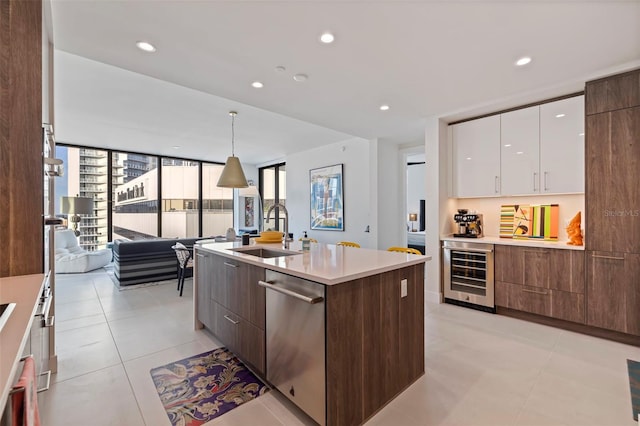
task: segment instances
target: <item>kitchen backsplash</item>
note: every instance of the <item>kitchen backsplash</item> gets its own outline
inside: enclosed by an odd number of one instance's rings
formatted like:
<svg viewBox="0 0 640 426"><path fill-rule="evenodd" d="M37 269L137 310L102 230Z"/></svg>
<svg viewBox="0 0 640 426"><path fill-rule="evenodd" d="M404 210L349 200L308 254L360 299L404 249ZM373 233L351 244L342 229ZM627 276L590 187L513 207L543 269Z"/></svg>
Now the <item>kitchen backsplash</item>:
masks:
<svg viewBox="0 0 640 426"><path fill-rule="evenodd" d="M546 195L526 197L475 198L475 199L452 199L456 209L463 209L474 210L478 213L483 213L484 226L483 230L485 236L491 236L495 237L499 236L501 206L505 204L527 204L531 205L542 204L559 204L559 241L566 241L568 238L565 229L569 222L575 215L578 211L582 211L582 227L586 236L584 213L585 199L584 194L572 194L568 195ZM454 227L453 216L451 216L450 232L454 232Z"/></svg>

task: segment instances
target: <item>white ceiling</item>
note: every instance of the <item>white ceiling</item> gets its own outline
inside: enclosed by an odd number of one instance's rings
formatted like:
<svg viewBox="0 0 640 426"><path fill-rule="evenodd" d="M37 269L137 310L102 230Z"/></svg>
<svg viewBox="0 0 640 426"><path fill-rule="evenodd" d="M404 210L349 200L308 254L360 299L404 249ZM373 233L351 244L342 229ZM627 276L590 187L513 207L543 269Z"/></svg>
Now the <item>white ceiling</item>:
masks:
<svg viewBox="0 0 640 426"><path fill-rule="evenodd" d="M246 163L267 162L310 147L356 137L410 145L424 140L424 119L433 115L455 119L581 90L586 80L640 66L640 1L336 1L170 1L52 0L52 23L55 48L163 81L159 81L68 55L56 55L56 133L59 141L144 151L223 161L230 151L230 108L240 111L236 124L236 154ZM156 44L157 53L141 53L134 45L140 39ZM333 31L337 40L331 45L320 44L318 37L325 30ZM527 67L515 68L512 63L522 55L534 57ZM298 84L291 79L294 73L308 73L308 81ZM258 90L249 85L256 79L266 85ZM383 102L392 106L384 113L378 108ZM284 73L274 70L279 65L286 67Z"/></svg>

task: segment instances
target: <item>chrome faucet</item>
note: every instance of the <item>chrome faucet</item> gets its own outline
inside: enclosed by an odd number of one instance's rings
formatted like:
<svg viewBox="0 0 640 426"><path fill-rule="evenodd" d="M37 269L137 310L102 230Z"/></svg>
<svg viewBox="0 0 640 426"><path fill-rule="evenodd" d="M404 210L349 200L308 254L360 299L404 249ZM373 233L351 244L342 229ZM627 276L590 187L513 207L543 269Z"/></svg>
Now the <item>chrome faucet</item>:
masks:
<svg viewBox="0 0 640 426"><path fill-rule="evenodd" d="M274 203L268 210L266 218L266 222L270 220L271 213L273 209L277 207L283 210L285 216L284 219L284 234L283 245L285 249L289 249L289 243L294 240L289 237L288 228L288 212L286 208L283 204L279 203Z"/></svg>

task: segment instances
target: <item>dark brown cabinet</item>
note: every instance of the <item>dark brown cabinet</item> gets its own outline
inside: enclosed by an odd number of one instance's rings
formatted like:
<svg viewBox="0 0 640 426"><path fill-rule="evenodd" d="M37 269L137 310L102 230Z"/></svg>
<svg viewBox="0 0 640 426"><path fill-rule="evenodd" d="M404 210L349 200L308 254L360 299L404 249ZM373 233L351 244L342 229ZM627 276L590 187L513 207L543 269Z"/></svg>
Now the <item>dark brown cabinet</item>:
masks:
<svg viewBox="0 0 640 426"><path fill-rule="evenodd" d="M337 285L326 286L326 327L327 425L355 425L363 423L400 392L424 373L424 265L420 264L367 277ZM401 297L402 280L407 280L407 296Z"/></svg>
<svg viewBox="0 0 640 426"><path fill-rule="evenodd" d="M517 284L524 284L524 271L525 269L524 262L523 247L500 245L495 245L494 269L495 281L506 282Z"/></svg>
<svg viewBox="0 0 640 426"><path fill-rule="evenodd" d="M585 323L585 277L584 252L579 250L535 248L519 246L495 245L495 300L497 306L574 322Z"/></svg>
<svg viewBox="0 0 640 426"><path fill-rule="evenodd" d="M265 272L264 268L259 267L217 255L206 253L206 269L197 272L198 276L205 274L204 280L209 286L209 296L206 307L200 305L200 290L198 307L199 311L209 309L209 324L199 318L221 341L241 359L252 366L258 372L265 374L265 290L258 285L258 280L265 280ZM203 290L202 297L206 297L207 293Z"/></svg>
<svg viewBox="0 0 640 426"><path fill-rule="evenodd" d="M587 116L632 107L640 106L640 72L637 70L615 76L589 82L586 84L585 99L585 112Z"/></svg>
<svg viewBox="0 0 640 426"><path fill-rule="evenodd" d="M587 295L588 299L587 312L587 321L589 325L635 335L640 335L640 254L601 252L587 252Z"/></svg>
<svg viewBox="0 0 640 426"><path fill-rule="evenodd" d="M600 251L640 253L640 185L639 181L640 161L640 106L587 117L586 162L586 235L585 243L587 250Z"/></svg>
<svg viewBox="0 0 640 426"><path fill-rule="evenodd" d="M630 72L587 83L585 92L586 100L586 124L585 165L586 177L585 186L587 267L586 320L588 325L633 335L640 336L640 286L637 281L640 271L640 187L638 183L640 166L640 69Z"/></svg>

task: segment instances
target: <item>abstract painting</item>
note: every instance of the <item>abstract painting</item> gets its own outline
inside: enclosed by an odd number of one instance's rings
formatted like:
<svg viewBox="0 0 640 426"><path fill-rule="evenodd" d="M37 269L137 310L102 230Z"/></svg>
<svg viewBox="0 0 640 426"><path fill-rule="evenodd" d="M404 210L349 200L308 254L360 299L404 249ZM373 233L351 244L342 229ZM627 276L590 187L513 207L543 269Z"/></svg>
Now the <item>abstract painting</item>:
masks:
<svg viewBox="0 0 640 426"><path fill-rule="evenodd" d="M329 230L344 231L343 181L343 164L334 165L310 170L310 203L311 221L310 226L312 230Z"/></svg>

